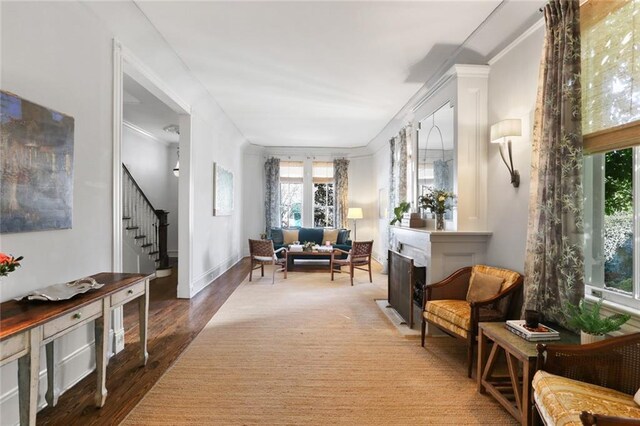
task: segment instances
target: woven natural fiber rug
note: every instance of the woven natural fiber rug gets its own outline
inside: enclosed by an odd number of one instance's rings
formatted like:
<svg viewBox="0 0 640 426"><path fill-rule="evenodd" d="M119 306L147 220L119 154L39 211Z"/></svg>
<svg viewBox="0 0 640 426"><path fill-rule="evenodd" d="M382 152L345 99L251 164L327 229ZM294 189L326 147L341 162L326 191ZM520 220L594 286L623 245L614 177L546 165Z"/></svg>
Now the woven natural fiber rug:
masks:
<svg viewBox="0 0 640 426"><path fill-rule="evenodd" d="M358 271L352 288L347 274L338 275L332 283L328 273L290 273L287 280L277 273L275 285L271 285L270 271L265 271L265 277L242 283L175 364L148 393L123 423L127 425L326 425L407 425L476 424L485 425L516 424L513 418L490 397L476 393L476 382L466 377L465 345L452 338L429 338L424 350L418 340L403 338L376 305L374 299L386 298L386 276L374 273L374 284L369 284L367 274Z"/></svg>

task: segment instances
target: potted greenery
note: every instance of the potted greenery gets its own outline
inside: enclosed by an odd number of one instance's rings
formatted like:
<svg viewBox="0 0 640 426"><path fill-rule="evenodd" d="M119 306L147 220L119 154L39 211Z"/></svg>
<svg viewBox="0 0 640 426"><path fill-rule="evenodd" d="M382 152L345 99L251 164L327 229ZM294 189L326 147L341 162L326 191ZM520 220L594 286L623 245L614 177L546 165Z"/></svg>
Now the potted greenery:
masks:
<svg viewBox="0 0 640 426"><path fill-rule="evenodd" d="M402 219L404 214L410 210L410 203L408 202L404 201L400 203L400 205L394 208L394 219L391 220L390 225L393 225L399 222L401 224Z"/></svg>
<svg viewBox="0 0 640 426"><path fill-rule="evenodd" d="M603 301L601 299L595 303L588 305L583 298L577 306L570 304L568 306L568 325L581 331L581 343L583 344L596 342L604 339L606 334L619 330L623 324L630 319L630 315L626 314L615 314L608 317L601 317L600 312Z"/></svg>

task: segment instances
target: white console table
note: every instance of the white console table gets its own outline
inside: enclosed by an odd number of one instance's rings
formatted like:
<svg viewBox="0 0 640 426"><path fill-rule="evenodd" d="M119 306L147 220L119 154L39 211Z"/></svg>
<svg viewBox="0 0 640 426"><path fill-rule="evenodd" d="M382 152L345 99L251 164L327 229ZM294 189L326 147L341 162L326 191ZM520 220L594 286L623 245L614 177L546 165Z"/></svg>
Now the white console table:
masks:
<svg viewBox="0 0 640 426"><path fill-rule="evenodd" d="M104 405L107 396L106 381L106 370L108 359L108 341L111 313L113 309L138 298L139 303L140 357L141 364L145 365L148 357L147 348L147 326L148 316L149 282L155 275L119 273L102 273L91 276L98 282L105 284L102 288L78 295L69 300L53 302L33 301L8 301L0 304L0 366L18 359L18 387L21 425L36 425L40 356L40 346L46 345L47 380L48 386L46 397L47 403L52 406L57 404L58 395L54 389L54 343L57 338L91 321L95 321L95 347L97 379L97 387L95 397L96 406L100 407Z"/></svg>

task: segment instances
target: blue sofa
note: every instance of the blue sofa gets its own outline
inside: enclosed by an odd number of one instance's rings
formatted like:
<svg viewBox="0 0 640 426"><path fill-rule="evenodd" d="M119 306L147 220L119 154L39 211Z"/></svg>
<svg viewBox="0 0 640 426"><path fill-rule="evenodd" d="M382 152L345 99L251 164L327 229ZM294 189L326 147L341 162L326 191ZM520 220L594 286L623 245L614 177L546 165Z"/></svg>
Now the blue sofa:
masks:
<svg viewBox="0 0 640 426"><path fill-rule="evenodd" d="M306 242L313 242L319 245L324 245L325 240L324 237L324 228L286 228L292 230L297 229L299 233L298 236L298 241L302 244ZM346 229L340 229L338 233L337 242L332 247L347 251L351 250L352 244L349 238L350 230ZM271 239L273 242L276 250L282 247L286 247L288 245L284 243L284 238L282 228L271 228Z"/></svg>

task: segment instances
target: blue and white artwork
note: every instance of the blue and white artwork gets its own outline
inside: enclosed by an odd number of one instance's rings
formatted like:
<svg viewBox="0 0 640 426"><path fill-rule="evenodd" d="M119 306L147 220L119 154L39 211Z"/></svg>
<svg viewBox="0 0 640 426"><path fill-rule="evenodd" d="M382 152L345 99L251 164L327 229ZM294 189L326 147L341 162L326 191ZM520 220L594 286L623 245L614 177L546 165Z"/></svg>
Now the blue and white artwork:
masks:
<svg viewBox="0 0 640 426"><path fill-rule="evenodd" d="M213 187L213 216L227 216L232 214L234 205L233 194L233 173L214 163L213 168L213 174L214 178Z"/></svg>
<svg viewBox="0 0 640 426"><path fill-rule="evenodd" d="M67 229L72 227L73 187L74 118L23 99L9 92L0 91L0 233L15 233L55 229Z"/></svg>

